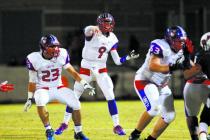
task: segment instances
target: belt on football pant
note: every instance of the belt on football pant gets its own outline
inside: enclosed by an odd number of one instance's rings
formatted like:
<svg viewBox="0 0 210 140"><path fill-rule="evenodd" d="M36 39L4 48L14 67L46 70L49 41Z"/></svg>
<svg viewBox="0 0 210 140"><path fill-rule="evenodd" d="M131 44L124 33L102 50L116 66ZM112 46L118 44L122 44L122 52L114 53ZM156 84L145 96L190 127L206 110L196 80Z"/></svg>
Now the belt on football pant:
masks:
<svg viewBox="0 0 210 140"><path fill-rule="evenodd" d="M91 73L90 69L84 68L80 68L80 74L82 74L90 76L90 71ZM107 68L102 68L97 71L100 73L104 73L108 71Z"/></svg>
<svg viewBox="0 0 210 140"><path fill-rule="evenodd" d="M39 89L44 89L49 90L51 88L47 87L42 87ZM60 86L58 86L57 89L59 89L67 86L62 85Z"/></svg>

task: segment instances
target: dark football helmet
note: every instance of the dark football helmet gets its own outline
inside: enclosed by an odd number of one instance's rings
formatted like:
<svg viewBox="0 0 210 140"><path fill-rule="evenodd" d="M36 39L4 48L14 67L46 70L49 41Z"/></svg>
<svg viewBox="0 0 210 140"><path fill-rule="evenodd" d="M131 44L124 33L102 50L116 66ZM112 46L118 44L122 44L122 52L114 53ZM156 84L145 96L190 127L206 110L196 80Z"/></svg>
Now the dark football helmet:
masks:
<svg viewBox="0 0 210 140"><path fill-rule="evenodd" d="M209 51L210 49L210 32L206 32L208 33L203 34L200 40L200 45L204 51Z"/></svg>
<svg viewBox="0 0 210 140"><path fill-rule="evenodd" d="M60 52L59 47L61 46L58 40L54 35L50 34L48 35L46 35L42 37L39 44L40 46L40 48L42 52L43 53L49 57L49 58L58 57Z"/></svg>
<svg viewBox="0 0 210 140"><path fill-rule="evenodd" d="M112 15L108 13L103 13L99 15L97 19L97 23L99 27L99 28L103 33L112 32L114 28L115 24L115 23L114 19Z"/></svg>
<svg viewBox="0 0 210 140"><path fill-rule="evenodd" d="M178 26L174 26L167 28L165 34L165 38L166 40L169 44L171 48L174 52L178 52L181 48L182 50L183 45L184 45L187 38L187 37L186 33L182 27Z"/></svg>

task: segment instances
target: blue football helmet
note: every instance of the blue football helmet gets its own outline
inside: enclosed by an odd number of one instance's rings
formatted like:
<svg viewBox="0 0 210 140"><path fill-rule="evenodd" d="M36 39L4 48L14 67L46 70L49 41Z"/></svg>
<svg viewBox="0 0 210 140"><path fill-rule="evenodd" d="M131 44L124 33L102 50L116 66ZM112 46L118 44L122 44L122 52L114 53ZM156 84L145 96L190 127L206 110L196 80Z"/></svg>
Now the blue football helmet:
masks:
<svg viewBox="0 0 210 140"><path fill-rule="evenodd" d="M50 58L54 57L58 57L60 52L59 48L61 45L58 40L54 35L50 34L48 35L46 35L42 37L39 44L40 46L41 51Z"/></svg>
<svg viewBox="0 0 210 140"><path fill-rule="evenodd" d="M166 40L169 44L171 48L174 52L177 52L183 48L183 44L184 45L187 38L187 37L186 33L182 27L178 26L173 26L168 28L167 27L165 34L165 38Z"/></svg>

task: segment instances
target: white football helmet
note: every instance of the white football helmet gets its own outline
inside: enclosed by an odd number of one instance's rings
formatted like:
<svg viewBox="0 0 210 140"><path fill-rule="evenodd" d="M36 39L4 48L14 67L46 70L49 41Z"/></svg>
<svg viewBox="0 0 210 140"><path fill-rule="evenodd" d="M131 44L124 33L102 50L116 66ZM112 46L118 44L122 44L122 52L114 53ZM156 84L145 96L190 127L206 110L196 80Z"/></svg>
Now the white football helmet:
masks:
<svg viewBox="0 0 210 140"><path fill-rule="evenodd" d="M205 51L209 51L210 49L210 32L208 32L204 34L203 35L200 40L200 45L203 49Z"/></svg>

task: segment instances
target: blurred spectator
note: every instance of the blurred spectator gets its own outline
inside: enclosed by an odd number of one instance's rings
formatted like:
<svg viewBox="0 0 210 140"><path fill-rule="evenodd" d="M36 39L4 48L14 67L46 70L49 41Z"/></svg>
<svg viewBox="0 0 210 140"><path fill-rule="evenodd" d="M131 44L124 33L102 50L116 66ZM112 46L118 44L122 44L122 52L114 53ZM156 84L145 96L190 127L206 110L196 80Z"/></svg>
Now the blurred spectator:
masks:
<svg viewBox="0 0 210 140"><path fill-rule="evenodd" d="M140 50L140 45L138 40L135 35L131 35L129 39L129 51L136 50L134 51L139 52Z"/></svg>
<svg viewBox="0 0 210 140"><path fill-rule="evenodd" d="M81 29L75 30L71 35L70 31L67 35L66 44L66 48L68 51L70 55L71 60L74 60L70 62L74 65L78 65L79 67L82 57L82 49L84 45L84 38L83 29L79 28Z"/></svg>

